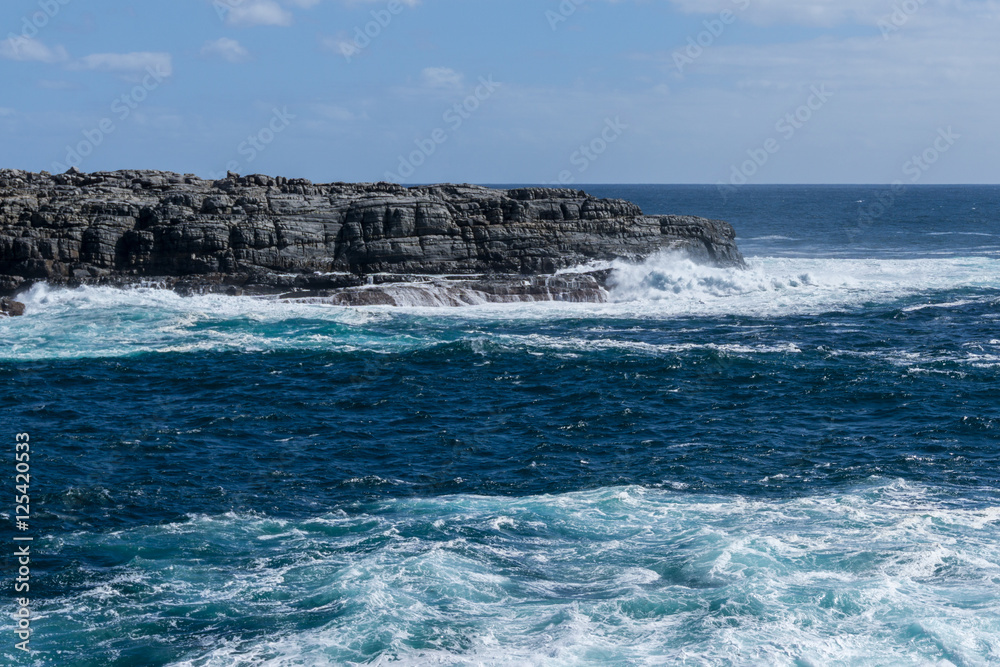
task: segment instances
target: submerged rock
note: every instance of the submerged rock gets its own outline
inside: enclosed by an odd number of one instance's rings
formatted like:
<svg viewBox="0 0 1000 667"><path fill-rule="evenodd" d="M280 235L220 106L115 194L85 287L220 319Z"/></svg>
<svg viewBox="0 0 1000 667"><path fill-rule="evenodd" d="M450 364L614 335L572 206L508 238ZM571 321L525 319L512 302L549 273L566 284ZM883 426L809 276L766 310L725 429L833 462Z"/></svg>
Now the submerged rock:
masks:
<svg viewBox="0 0 1000 667"><path fill-rule="evenodd" d="M577 303L606 303L610 294L606 283L610 270L546 276L525 276L419 277L337 290L306 293L296 292L285 294L281 298L348 306L386 305L393 306L460 306L493 303L513 303L533 301L553 301Z"/></svg>
<svg viewBox="0 0 1000 667"><path fill-rule="evenodd" d="M367 285L375 274L383 275L382 282L398 283L401 275L461 276L463 284L443 283L445 292L486 294L486 300L562 297L590 301L604 285L600 275L570 283L554 275L558 270L600 260L641 260L663 249L681 250L698 260L725 266L743 265L730 224L686 216L647 216L634 204L621 200L598 199L578 190L541 188L493 189L469 185L402 186L390 183L317 185L303 179L234 174L217 181L159 171L69 172L59 175L0 169L0 293L12 294L39 280L58 285L156 285L184 292L267 293L338 291L325 297L332 302L396 301L403 288ZM409 289L413 296L423 290L419 282Z"/></svg>
<svg viewBox="0 0 1000 667"><path fill-rule="evenodd" d="M7 316L23 316L25 311L25 306L22 302L15 301L6 297L2 297L0 300L0 315Z"/></svg>

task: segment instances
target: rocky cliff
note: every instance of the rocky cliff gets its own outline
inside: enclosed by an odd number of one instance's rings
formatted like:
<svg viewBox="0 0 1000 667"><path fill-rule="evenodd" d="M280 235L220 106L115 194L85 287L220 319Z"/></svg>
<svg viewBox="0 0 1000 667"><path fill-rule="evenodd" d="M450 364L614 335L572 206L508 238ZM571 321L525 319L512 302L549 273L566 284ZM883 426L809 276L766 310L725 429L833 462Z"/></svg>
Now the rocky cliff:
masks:
<svg viewBox="0 0 1000 667"><path fill-rule="evenodd" d="M209 181L189 175L150 171L49 174L0 169L0 294L12 294L37 281L68 285L91 284L121 285L150 282L179 289L247 291L256 293L335 290L372 283L397 282L413 275L458 276L487 275L492 282L516 276L540 298L539 276L595 260L640 259L666 247L679 249L705 261L723 265L743 264L728 223L683 216L649 216L627 201L598 199L577 190L534 188L499 190L467 185L441 185L409 188L393 184L314 184L306 180L254 175ZM366 300L345 296L343 303Z"/></svg>

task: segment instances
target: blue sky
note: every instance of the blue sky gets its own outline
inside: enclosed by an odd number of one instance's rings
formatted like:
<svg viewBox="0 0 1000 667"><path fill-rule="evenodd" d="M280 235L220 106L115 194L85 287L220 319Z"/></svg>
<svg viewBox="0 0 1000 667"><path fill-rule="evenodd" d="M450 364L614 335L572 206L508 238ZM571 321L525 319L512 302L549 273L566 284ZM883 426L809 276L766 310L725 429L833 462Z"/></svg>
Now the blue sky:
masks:
<svg viewBox="0 0 1000 667"><path fill-rule="evenodd" d="M320 181L646 183L1000 183L1000 2L991 0L174 0L165 3L112 0L5 0L0 11L0 166L34 170L156 168L209 177L226 172L282 174Z"/></svg>

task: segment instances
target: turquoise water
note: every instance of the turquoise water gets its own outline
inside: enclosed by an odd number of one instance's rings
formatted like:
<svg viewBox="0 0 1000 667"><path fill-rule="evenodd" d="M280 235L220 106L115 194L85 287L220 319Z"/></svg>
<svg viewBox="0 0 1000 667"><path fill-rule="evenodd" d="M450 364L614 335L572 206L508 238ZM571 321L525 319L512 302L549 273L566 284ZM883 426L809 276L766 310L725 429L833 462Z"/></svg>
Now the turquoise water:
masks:
<svg viewBox="0 0 1000 667"><path fill-rule="evenodd" d="M608 304L527 304L460 308L339 308L237 297L183 297L150 290L31 290L28 317L0 321L0 372L9 433L32 433L34 654L15 651L10 617L2 621L2 660L16 665L805 665L992 664L1000 661L1000 421L1000 188L915 188L875 220L859 217L878 189L855 187L748 187L724 202L711 187L603 186L594 194L632 198L648 212L693 213L733 220L751 267L746 271L701 267L669 254L635 265L618 263ZM6 557L4 583L10 589L15 560Z"/></svg>

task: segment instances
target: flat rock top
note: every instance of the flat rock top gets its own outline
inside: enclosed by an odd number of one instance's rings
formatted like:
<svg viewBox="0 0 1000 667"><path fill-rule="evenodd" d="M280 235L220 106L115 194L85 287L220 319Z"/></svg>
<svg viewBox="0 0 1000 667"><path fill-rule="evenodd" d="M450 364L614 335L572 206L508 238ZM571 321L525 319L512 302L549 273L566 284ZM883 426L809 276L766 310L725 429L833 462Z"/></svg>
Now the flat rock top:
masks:
<svg viewBox="0 0 1000 667"><path fill-rule="evenodd" d="M633 204L620 200L599 200L582 190L538 187L496 189L470 184L440 184L420 186L405 186L389 182L367 183L350 183L340 182L316 184L307 179L276 177L258 174L242 176L230 173L226 179L212 180L202 179L194 175L150 170L125 170L85 173L74 170L61 174L38 173L9 169L0 169L0 196L10 196L20 191L46 192L54 196L80 191L97 194L118 191L163 193L170 192L184 192L206 194L226 193L231 194L243 190L272 189L290 194L331 196L346 199L379 198L461 200L473 201L506 198L517 201L562 200L585 200L622 202L632 215L642 215L641 210Z"/></svg>

